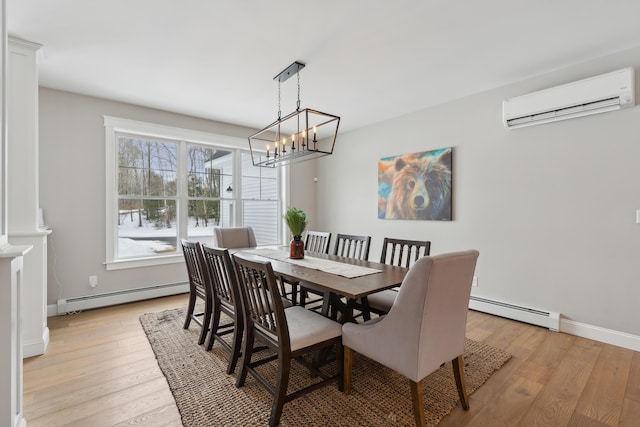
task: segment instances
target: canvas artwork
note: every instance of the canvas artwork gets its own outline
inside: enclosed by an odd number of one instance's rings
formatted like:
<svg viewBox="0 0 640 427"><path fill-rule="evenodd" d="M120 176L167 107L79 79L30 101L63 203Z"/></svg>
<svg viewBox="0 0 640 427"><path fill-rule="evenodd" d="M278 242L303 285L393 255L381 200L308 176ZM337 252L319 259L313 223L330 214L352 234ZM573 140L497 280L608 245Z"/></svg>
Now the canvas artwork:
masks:
<svg viewBox="0 0 640 427"><path fill-rule="evenodd" d="M451 220L452 156L452 147L382 158L378 162L378 219L433 220Z"/></svg>

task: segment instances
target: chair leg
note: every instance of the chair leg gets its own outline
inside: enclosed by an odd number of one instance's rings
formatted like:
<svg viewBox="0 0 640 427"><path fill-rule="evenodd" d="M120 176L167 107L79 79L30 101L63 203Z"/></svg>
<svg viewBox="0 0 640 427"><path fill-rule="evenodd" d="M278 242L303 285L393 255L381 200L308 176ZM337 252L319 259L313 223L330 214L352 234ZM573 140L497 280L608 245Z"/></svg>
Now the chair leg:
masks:
<svg viewBox="0 0 640 427"><path fill-rule="evenodd" d="M195 291L192 289L190 292L187 310L185 322L183 326L184 329L188 329L190 324L193 313L195 306L196 298Z"/></svg>
<svg viewBox="0 0 640 427"><path fill-rule="evenodd" d="M293 305L298 305L298 294L299 282L293 282L285 280L284 276L280 276L280 283L281 295L286 298L287 295L291 296L290 300ZM291 292L287 293L285 283L289 283L291 287ZM302 292L299 293L302 295Z"/></svg>
<svg viewBox="0 0 640 427"><path fill-rule="evenodd" d="M469 410L469 402L465 384L463 356L459 355L458 357L452 360L453 368L454 375L459 396L462 406L465 410Z"/></svg>
<svg viewBox="0 0 640 427"><path fill-rule="evenodd" d="M240 359L240 363L241 369L236 379L236 387L240 388L244 385L248 371L248 366L251 362L252 354L254 343L254 335L253 328L250 323L246 327L243 339L242 354Z"/></svg>
<svg viewBox="0 0 640 427"><path fill-rule="evenodd" d="M323 300L323 312L325 308L325 304L327 304L327 312L326 316L335 321L339 320L338 319L338 315L341 311L339 306L341 302L338 296L332 293L325 293Z"/></svg>
<svg viewBox="0 0 640 427"><path fill-rule="evenodd" d="M202 327L198 342L199 346L200 345L204 344L208 334L210 326L213 309L213 303L211 298L207 298L205 302L205 309L202 320Z"/></svg>
<svg viewBox="0 0 640 427"><path fill-rule="evenodd" d="M291 284L292 291L291 289L291 300L293 305L297 305L298 303L298 288L299 282L295 282Z"/></svg>
<svg viewBox="0 0 640 427"><path fill-rule="evenodd" d="M206 346L206 350L209 351L213 348L215 340L215 336L217 333L219 327L220 315L220 310L218 306L214 307L214 311L212 316L211 325L209 333L209 337Z"/></svg>
<svg viewBox="0 0 640 427"><path fill-rule="evenodd" d="M368 302L368 298L366 296L361 298L361 305L363 320L367 321L371 319L371 314Z"/></svg>
<svg viewBox="0 0 640 427"><path fill-rule="evenodd" d="M410 381L412 396L412 400L414 415L415 422L416 426L421 427L425 427L426 425L424 410L423 397L423 390L421 382Z"/></svg>
<svg viewBox="0 0 640 427"><path fill-rule="evenodd" d="M279 357L278 359L279 363L278 374L274 396L269 423L269 427L275 427L279 424L283 409L286 400L289 377L291 365L291 359L288 357Z"/></svg>
<svg viewBox="0 0 640 427"><path fill-rule="evenodd" d="M308 294L304 287L301 286L299 292L299 305L303 307L307 306L306 305L306 301Z"/></svg>
<svg viewBox="0 0 640 427"><path fill-rule="evenodd" d="M281 293L282 296L286 296L287 294L285 286L285 278L282 276L280 276L280 282L279 280Z"/></svg>
<svg viewBox="0 0 640 427"><path fill-rule="evenodd" d="M343 352L344 354L344 347L340 341L336 346L336 355L338 375L338 385L339 391L344 391L344 357Z"/></svg>
<svg viewBox="0 0 640 427"><path fill-rule="evenodd" d="M232 347L232 351L230 361L227 370L227 374L232 374L235 370L239 357L241 353L241 347L244 328L243 322L241 318L236 317L235 321L234 330L234 334Z"/></svg>
<svg viewBox="0 0 640 427"><path fill-rule="evenodd" d="M323 304L321 310L321 314L326 317L329 317L329 313L331 300L331 294L328 292L324 292L323 297Z"/></svg>
<svg viewBox="0 0 640 427"><path fill-rule="evenodd" d="M347 395L351 393L352 369L353 355L353 351L351 348L344 346L343 349L343 392Z"/></svg>

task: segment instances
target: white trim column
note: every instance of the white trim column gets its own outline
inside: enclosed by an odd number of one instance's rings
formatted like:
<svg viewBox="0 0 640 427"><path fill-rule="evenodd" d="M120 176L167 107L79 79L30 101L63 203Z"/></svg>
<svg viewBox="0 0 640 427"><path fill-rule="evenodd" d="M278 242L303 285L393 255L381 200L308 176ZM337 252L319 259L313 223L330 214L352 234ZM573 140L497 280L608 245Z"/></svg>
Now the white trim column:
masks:
<svg viewBox="0 0 640 427"><path fill-rule="evenodd" d="M39 149L38 126L38 87L37 64L42 45L9 36L8 43L7 99L8 135L8 239L10 244L32 246L33 250L24 258L22 271L23 291L22 324L23 356L28 357L44 354L49 343L49 331L47 323L47 236L52 232L42 228L39 204Z"/></svg>
<svg viewBox="0 0 640 427"><path fill-rule="evenodd" d="M0 345L0 426L25 427L26 421L23 416L23 356L21 311L22 299L22 277L23 257L31 248L27 246L16 247L8 245L0 251L0 342L4 344Z"/></svg>

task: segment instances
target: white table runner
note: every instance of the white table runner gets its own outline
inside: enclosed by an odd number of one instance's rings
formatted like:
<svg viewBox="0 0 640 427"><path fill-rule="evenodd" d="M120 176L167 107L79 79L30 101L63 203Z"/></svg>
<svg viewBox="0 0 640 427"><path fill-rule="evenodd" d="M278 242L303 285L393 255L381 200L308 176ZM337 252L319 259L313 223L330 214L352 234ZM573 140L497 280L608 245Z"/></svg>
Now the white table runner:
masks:
<svg viewBox="0 0 640 427"><path fill-rule="evenodd" d="M289 252L281 250L268 248L258 248L260 249L243 250L242 252L249 253L276 260L286 262L304 267L322 271L349 278L353 278L381 272L382 270L339 262L305 255L305 259L293 259L289 258Z"/></svg>

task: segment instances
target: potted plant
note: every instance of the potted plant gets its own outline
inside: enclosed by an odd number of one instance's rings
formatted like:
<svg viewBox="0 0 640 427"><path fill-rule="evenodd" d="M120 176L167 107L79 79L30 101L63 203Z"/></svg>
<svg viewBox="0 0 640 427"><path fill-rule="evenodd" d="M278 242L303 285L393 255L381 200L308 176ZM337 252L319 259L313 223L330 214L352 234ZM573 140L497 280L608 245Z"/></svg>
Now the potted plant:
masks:
<svg viewBox="0 0 640 427"><path fill-rule="evenodd" d="M304 259L304 243L302 240L302 235L308 223L306 214L303 210L292 207L287 210L285 216L285 220L293 238L290 243L290 258L295 259Z"/></svg>

